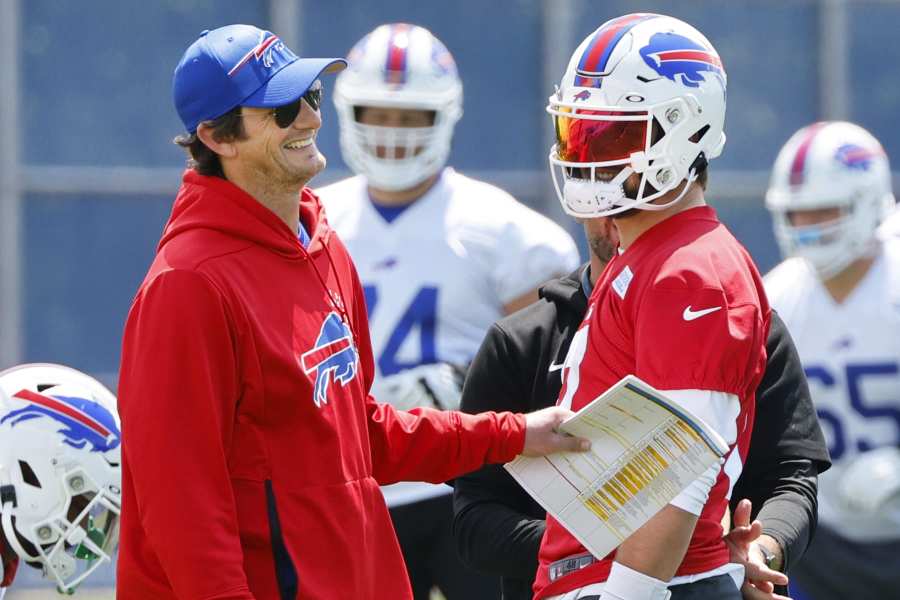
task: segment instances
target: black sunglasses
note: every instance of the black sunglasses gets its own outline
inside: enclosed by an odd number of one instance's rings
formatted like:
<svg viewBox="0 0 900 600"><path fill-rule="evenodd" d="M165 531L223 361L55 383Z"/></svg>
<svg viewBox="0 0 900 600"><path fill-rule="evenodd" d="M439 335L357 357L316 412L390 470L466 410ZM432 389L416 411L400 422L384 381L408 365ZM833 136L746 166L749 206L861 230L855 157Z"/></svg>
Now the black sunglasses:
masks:
<svg viewBox="0 0 900 600"><path fill-rule="evenodd" d="M301 109L301 102L305 100L312 110L318 111L321 104L324 92L323 84L317 79L304 94L294 102L277 107L272 110L277 126L283 129L288 127L296 120L297 116Z"/></svg>

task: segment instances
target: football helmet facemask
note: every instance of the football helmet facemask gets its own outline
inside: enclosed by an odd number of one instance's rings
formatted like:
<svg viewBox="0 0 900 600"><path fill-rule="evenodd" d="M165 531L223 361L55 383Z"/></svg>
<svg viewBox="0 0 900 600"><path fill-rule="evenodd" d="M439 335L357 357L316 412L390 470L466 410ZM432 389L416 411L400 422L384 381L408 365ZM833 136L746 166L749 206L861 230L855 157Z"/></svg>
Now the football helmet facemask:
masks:
<svg viewBox="0 0 900 600"><path fill-rule="evenodd" d="M614 215L632 209L661 210L679 201L710 160L719 156L725 143L724 122L726 99L726 74L716 50L700 32L678 19L649 13L629 14L606 22L582 42L572 56L565 74L547 108L554 121L556 140L548 158L556 192L566 213L575 217L588 218ZM683 184L683 188L675 199L660 205L652 202ZM633 173L640 176L637 185L625 184Z"/></svg>
<svg viewBox="0 0 900 600"><path fill-rule="evenodd" d="M765 202L773 217L776 238L784 256L800 256L808 260L823 280L840 272L855 260L871 251L878 227L894 207L895 201L891 189L891 174L888 160L880 143L865 129L849 122L820 122L805 127L794 134L780 151L774 166ZM794 225L790 217L793 212L838 208L840 215L837 219L813 225Z"/></svg>
<svg viewBox="0 0 900 600"><path fill-rule="evenodd" d="M359 41L348 55L349 67L338 76L335 87L334 100L339 119L341 151L345 161L356 173L364 175L372 187L390 191L409 189L431 177L443 167L448 159L454 127L462 114L462 86L453 57L442 43L425 28L403 23L381 25ZM428 111L434 113L433 125L424 127L400 127L369 125L358 122L359 111L366 107Z"/></svg>
<svg viewBox="0 0 900 600"><path fill-rule="evenodd" d="M0 372L0 522L5 540L22 561L43 571L45 577L53 580L60 592L70 593L101 565L110 561L117 545L121 495L120 425L113 394L92 377L71 368L49 364L27 364Z"/></svg>

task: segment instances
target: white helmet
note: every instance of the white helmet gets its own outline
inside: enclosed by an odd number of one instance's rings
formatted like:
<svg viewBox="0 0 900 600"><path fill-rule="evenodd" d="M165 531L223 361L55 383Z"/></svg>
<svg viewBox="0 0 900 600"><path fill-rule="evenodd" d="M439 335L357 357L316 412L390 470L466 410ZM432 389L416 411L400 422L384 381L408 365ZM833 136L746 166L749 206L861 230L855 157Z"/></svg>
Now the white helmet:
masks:
<svg viewBox="0 0 900 600"><path fill-rule="evenodd" d="M565 211L572 216L586 218L614 215L633 208L661 210L680 200L710 160L719 156L725 143L724 122L726 99L726 75L719 56L706 38L697 30L676 18L639 12L607 21L578 46L556 93L549 98L548 112L553 115L557 141L549 153L550 166L556 191ZM647 204L686 182L684 188L675 200L662 204ZM642 175L636 190L626 190L625 181L633 172ZM621 169L610 178L610 167Z"/></svg>
<svg viewBox="0 0 900 600"><path fill-rule="evenodd" d="M805 127L793 135L781 150L776 160L766 198L766 204L773 216L776 238L784 256L802 256L812 264L822 278L828 278L838 273L855 260L871 250L878 226L894 207L894 198L891 191L891 174L888 160L879 142L868 132L855 124L844 122L820 122ZM841 208L841 216L835 220L816 225L794 226L788 215L793 211L815 210L829 208Z"/></svg>
<svg viewBox="0 0 900 600"><path fill-rule="evenodd" d="M462 114L462 87L453 58L444 45L425 28L403 23L381 25L358 42L348 55L349 67L337 77L334 99L339 119L341 148L344 159L355 172L364 175L373 187L393 191L409 189L437 173L447 162L454 127ZM435 115L433 126L411 128L364 125L356 120L358 107L381 107L433 111Z"/></svg>
<svg viewBox="0 0 900 600"><path fill-rule="evenodd" d="M70 593L102 564L110 561L118 542L118 527L121 502L120 425L113 394L92 377L71 368L50 364L27 364L0 372L0 517L4 539L22 561L43 570L45 576L52 579L60 592Z"/></svg>

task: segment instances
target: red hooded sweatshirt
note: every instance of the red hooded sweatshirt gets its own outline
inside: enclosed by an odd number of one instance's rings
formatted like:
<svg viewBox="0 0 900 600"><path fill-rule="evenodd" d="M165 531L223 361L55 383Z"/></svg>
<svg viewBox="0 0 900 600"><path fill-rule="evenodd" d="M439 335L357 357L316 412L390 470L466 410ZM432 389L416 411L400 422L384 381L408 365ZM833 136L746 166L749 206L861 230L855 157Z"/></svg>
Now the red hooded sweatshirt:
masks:
<svg viewBox="0 0 900 600"><path fill-rule="evenodd" d="M507 462L524 446L524 418L507 413L472 416L424 409L401 413L367 395L373 378L373 359L362 289L346 249L329 227L318 199L308 188L301 193L300 217L313 239L305 250L294 232L272 212L229 181L187 171L151 267L134 300L125 328L119 388L119 405L123 434L123 504L117 582L118 599L246 600L412 598L406 571L379 485L405 480L444 481L489 462Z"/></svg>
<svg viewBox="0 0 900 600"><path fill-rule="evenodd" d="M2 596L2 588L10 587L14 579L18 565L18 559L16 555L5 546L4 534L0 530L0 596Z"/></svg>

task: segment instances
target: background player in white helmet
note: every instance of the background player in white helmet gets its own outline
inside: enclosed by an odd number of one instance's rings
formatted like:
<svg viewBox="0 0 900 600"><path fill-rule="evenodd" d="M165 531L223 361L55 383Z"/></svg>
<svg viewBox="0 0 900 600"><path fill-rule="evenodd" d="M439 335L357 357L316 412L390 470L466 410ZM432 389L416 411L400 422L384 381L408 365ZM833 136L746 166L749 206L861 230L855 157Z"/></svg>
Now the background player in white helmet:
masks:
<svg viewBox="0 0 900 600"><path fill-rule="evenodd" d="M373 394L404 409L419 405L456 408L459 402L462 368L472 359L488 327L498 318L535 300L537 286L578 266L577 248L564 230L494 186L468 178L447 166L454 126L462 114L462 84L450 52L427 29L400 23L381 25L358 42L349 55L350 67L337 79L334 97L339 117L342 155L357 176L318 190L331 223L351 252L365 289L378 371ZM450 487L425 484L400 484L384 488L417 599L426 597L434 584L449 598L497 598L498 582L465 569L457 559L450 529L452 517Z"/></svg>
<svg viewBox="0 0 900 600"><path fill-rule="evenodd" d="M793 134L776 159L766 203L774 219L776 237L786 259L765 277L767 294L793 334L827 440L834 467L819 478L819 529L804 559L792 573L792 583L802 595L813 599L894 597L900 587L900 570L891 567L900 551L900 366L900 239L881 241L875 231L894 204L888 160L879 142L860 126L844 122L818 122Z"/></svg>
<svg viewBox="0 0 900 600"><path fill-rule="evenodd" d="M101 566L110 562L118 541L118 518L121 500L120 429L115 397L98 381L74 369L53 364L27 364L0 372L0 556L0 599L13 581L19 561L40 570L60 593L71 593Z"/></svg>

